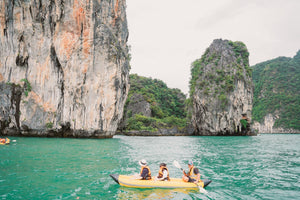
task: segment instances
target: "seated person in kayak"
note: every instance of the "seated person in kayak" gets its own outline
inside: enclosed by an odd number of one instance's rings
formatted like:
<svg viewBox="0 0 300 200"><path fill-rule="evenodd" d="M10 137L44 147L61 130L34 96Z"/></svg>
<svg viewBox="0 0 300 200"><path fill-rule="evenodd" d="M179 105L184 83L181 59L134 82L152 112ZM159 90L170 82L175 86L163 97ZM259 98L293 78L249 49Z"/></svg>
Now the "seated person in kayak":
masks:
<svg viewBox="0 0 300 200"><path fill-rule="evenodd" d="M168 168L165 166L168 166L164 163L161 163L160 166L159 173L158 171L158 176L153 179L156 181L170 181Z"/></svg>
<svg viewBox="0 0 300 200"><path fill-rule="evenodd" d="M8 140L8 138L0 138L0 143L1 143L5 144Z"/></svg>
<svg viewBox="0 0 300 200"><path fill-rule="evenodd" d="M145 159L141 159L143 160L139 161L139 163L141 167L140 174L136 175L135 174L135 179L148 180L152 179L151 178L151 173L150 169L147 165L147 161Z"/></svg>
<svg viewBox="0 0 300 200"><path fill-rule="evenodd" d="M183 174L184 174L182 178L184 182L189 182L198 183L200 180L200 173L198 168L194 167L193 162L191 161L189 161L188 165L189 169L189 173L188 171L187 175L183 169Z"/></svg>

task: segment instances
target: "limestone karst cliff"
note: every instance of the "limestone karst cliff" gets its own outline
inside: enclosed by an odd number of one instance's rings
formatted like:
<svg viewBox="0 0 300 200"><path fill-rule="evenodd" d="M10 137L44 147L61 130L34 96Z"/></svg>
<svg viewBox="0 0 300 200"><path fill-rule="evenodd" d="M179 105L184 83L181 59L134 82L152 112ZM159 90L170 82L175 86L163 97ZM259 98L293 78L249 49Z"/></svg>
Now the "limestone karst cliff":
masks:
<svg viewBox="0 0 300 200"><path fill-rule="evenodd" d="M201 58L192 63L192 77L190 81L190 96L193 108L192 111L192 122L195 130L195 134L200 135L235 135L240 133L242 124L240 122L242 114L246 114L250 120L251 118L253 96L252 72L248 60L249 53L245 45L241 42L235 42L219 39L216 38Z"/></svg>
<svg viewBox="0 0 300 200"><path fill-rule="evenodd" d="M19 1L5 0L0 2L0 129L0 134L7 135L53 136L64 137L111 137L115 132L122 116L124 104L127 97L128 87L129 66L127 41L128 35L125 0L95 0L91 1L73 0L68 1L62 0L35 0Z"/></svg>

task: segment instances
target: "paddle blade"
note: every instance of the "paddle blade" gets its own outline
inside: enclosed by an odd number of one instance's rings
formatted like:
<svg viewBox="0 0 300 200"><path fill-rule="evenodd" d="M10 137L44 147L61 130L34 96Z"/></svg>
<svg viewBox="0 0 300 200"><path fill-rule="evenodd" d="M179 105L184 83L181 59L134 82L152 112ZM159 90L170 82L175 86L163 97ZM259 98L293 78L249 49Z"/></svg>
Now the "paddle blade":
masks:
<svg viewBox="0 0 300 200"><path fill-rule="evenodd" d="M208 193L205 189L200 186L198 186L200 192L206 194Z"/></svg>
<svg viewBox="0 0 300 200"><path fill-rule="evenodd" d="M174 160L173 163L174 166L180 169L181 169L181 165L177 162L179 161Z"/></svg>

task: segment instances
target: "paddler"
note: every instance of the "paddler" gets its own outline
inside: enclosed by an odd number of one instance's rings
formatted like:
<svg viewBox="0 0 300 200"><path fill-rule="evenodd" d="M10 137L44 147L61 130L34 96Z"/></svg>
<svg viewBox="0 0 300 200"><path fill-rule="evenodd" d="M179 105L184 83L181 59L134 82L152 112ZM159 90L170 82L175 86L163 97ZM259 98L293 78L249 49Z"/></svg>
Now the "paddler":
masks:
<svg viewBox="0 0 300 200"><path fill-rule="evenodd" d="M183 174L184 174L182 178L184 182L189 182L198 183L200 180L200 173L198 168L194 167L193 161L189 161L188 163L189 173L188 171L187 175L183 169Z"/></svg>
<svg viewBox="0 0 300 200"><path fill-rule="evenodd" d="M166 164L165 163L161 163L160 166L159 173L158 171L158 176L154 178L154 180L163 181L170 181L169 174L169 172Z"/></svg>
<svg viewBox="0 0 300 200"><path fill-rule="evenodd" d="M140 174L139 174L134 178L137 179L146 180L150 180L151 178L151 173L150 169L147 165L147 161L144 159L143 159L139 161L139 165L141 166Z"/></svg>

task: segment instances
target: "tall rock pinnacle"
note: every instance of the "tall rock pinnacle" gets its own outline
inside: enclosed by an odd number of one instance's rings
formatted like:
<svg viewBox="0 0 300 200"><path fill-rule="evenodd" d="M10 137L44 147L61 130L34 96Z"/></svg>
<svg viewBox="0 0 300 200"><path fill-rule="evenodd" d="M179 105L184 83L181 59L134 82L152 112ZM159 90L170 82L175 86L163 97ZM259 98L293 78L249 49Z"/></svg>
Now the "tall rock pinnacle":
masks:
<svg viewBox="0 0 300 200"><path fill-rule="evenodd" d="M201 58L193 62L192 67L192 77L190 81L190 97L192 101L193 110L192 115L192 121L196 135L233 135L238 133L241 129L240 119L242 118L242 114L246 114L250 119L251 117L253 94L252 71L249 65L248 58L249 54L245 45L241 42L234 42L226 40L218 39L213 41L213 42Z"/></svg>

